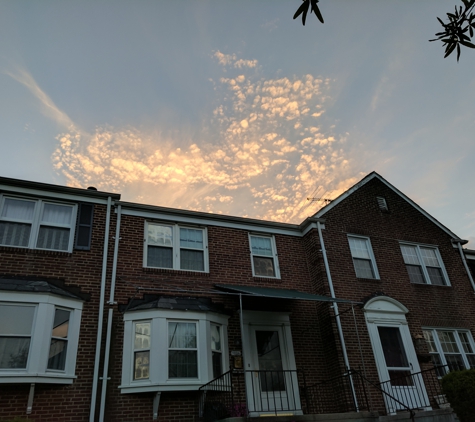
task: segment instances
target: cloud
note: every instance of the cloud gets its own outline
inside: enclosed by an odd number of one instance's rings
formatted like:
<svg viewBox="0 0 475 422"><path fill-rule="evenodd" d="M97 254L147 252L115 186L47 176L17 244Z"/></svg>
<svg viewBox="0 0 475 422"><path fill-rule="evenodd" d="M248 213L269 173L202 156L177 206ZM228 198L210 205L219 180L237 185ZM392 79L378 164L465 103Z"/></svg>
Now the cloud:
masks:
<svg viewBox="0 0 475 422"><path fill-rule="evenodd" d="M53 101L38 85L32 76L25 69L17 68L13 71L6 71L5 73L23 85L40 101L42 108L42 112L48 117L60 125L66 128L69 128L74 125L72 121L67 114L58 108Z"/></svg>
<svg viewBox="0 0 475 422"><path fill-rule="evenodd" d="M163 131L159 135L132 128L97 127L92 134L72 128L57 136L58 145L52 159L56 171L66 177L68 185L86 187L94 184L100 190L121 192L126 200L172 207L298 223L325 204L321 201L309 201L306 197L319 195L326 198L333 198L344 191L356 181L354 166L345 153L346 137L321 128L325 125L322 117L329 94L329 81L312 75L265 78L254 72L249 74L243 69L255 68L258 63L252 65L234 55L215 52L214 56L221 65L229 67L237 75L222 78L215 83L216 107L206 123L207 130L193 138L179 140Z"/></svg>

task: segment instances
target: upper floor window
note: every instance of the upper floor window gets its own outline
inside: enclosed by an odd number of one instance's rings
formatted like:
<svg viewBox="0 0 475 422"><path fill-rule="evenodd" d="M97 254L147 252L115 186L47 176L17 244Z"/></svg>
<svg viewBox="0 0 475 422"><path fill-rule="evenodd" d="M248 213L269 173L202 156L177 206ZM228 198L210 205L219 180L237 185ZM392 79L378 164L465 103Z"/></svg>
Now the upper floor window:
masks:
<svg viewBox="0 0 475 422"><path fill-rule="evenodd" d="M125 393L150 391L183 390L194 390L213 379L219 377L228 364L226 335L227 331L228 316L207 312L188 311L184 313L176 310L152 309L131 311L124 314L124 348L121 390Z"/></svg>
<svg viewBox="0 0 475 422"><path fill-rule="evenodd" d="M274 237L270 236L250 235L250 245L252 260L252 268L254 276L280 278L275 241Z"/></svg>
<svg viewBox="0 0 475 422"><path fill-rule="evenodd" d="M76 216L76 205L72 205L41 200L35 200L13 197L0 197L0 245L28 248L63 251L71 251L73 244L73 232Z"/></svg>
<svg viewBox="0 0 475 422"><path fill-rule="evenodd" d="M146 244L144 254L144 265L148 267L205 272L208 272L207 240L205 229L193 227L185 227L177 225L152 223L146 222L146 236L145 240Z"/></svg>
<svg viewBox="0 0 475 422"><path fill-rule="evenodd" d="M379 279L379 275L372 249L370 239L366 237L351 235L348 239L353 260L355 270L357 278L375 279Z"/></svg>
<svg viewBox="0 0 475 422"><path fill-rule="evenodd" d="M36 382L51 383L72 383L74 377L82 304L79 300L68 299L46 294L28 293L12 293L3 291L0 306L0 383Z"/></svg>
<svg viewBox="0 0 475 422"><path fill-rule="evenodd" d="M456 370L475 368L475 346L471 333L465 330L441 329L424 329L423 334L427 344L434 365L447 365L446 370L442 369L438 369L438 375L443 376L447 370L451 371Z"/></svg>
<svg viewBox="0 0 475 422"><path fill-rule="evenodd" d="M418 283L440 285L449 285L448 277L438 250L436 247L413 244L401 244L401 249L404 260L409 276L411 283Z"/></svg>

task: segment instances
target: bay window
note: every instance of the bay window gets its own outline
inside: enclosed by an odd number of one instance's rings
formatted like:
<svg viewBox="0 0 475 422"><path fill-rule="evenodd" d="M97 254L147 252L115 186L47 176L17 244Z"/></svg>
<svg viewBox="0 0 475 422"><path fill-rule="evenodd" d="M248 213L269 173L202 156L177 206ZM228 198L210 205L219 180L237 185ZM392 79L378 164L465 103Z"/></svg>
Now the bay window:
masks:
<svg viewBox="0 0 475 422"><path fill-rule="evenodd" d="M447 365L448 370L475 369L475 345L472 337L469 331L465 330L443 329L424 329L423 334L427 344L434 365ZM438 375L443 376L446 371L445 369L438 369Z"/></svg>
<svg viewBox="0 0 475 422"><path fill-rule="evenodd" d="M163 309L130 310L124 314L124 333L122 383L120 387L123 393L157 391L196 390L202 385L221 375L224 368L228 366L227 347L227 326L228 316L207 312L169 310Z"/></svg>
<svg viewBox="0 0 475 422"><path fill-rule="evenodd" d="M72 383L74 378L82 305L82 301L43 293L23 293L2 291L0 302L0 383L29 383L33 382L44 383L60 383L67 384Z"/></svg>
<svg viewBox="0 0 475 422"><path fill-rule="evenodd" d="M207 240L205 229L193 227L184 227L172 224L162 224L146 222L145 234L144 266L147 267L204 272L208 272Z"/></svg>

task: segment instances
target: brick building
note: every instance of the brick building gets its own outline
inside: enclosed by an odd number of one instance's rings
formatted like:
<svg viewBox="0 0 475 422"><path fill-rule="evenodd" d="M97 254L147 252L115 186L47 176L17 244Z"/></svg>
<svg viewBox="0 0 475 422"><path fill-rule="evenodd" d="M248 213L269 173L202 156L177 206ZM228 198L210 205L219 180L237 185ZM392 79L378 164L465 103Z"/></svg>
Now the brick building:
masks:
<svg viewBox="0 0 475 422"><path fill-rule="evenodd" d="M292 415L294 421L300 414L358 412L371 420L377 420L376 413L421 410L427 415L441 403L438 379L446 370L475 366L474 282L469 270L473 254L462 248L463 241L376 173L372 173L300 225L295 225L128 203L115 194L0 178L0 418L28 415L29 420L88 421L209 421L232 416ZM452 418L442 409L436 417Z"/></svg>

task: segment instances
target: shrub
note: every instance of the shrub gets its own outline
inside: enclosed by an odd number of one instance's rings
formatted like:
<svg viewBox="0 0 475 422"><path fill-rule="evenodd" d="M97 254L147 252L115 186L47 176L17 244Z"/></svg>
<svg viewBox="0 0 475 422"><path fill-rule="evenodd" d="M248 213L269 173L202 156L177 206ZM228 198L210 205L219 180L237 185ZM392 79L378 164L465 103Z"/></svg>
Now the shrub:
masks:
<svg viewBox="0 0 475 422"><path fill-rule="evenodd" d="M446 396L449 403L454 410L461 422L471 422L474 420L475 410L475 369L468 370L454 371L449 373L442 378L442 387L443 391Z"/></svg>

